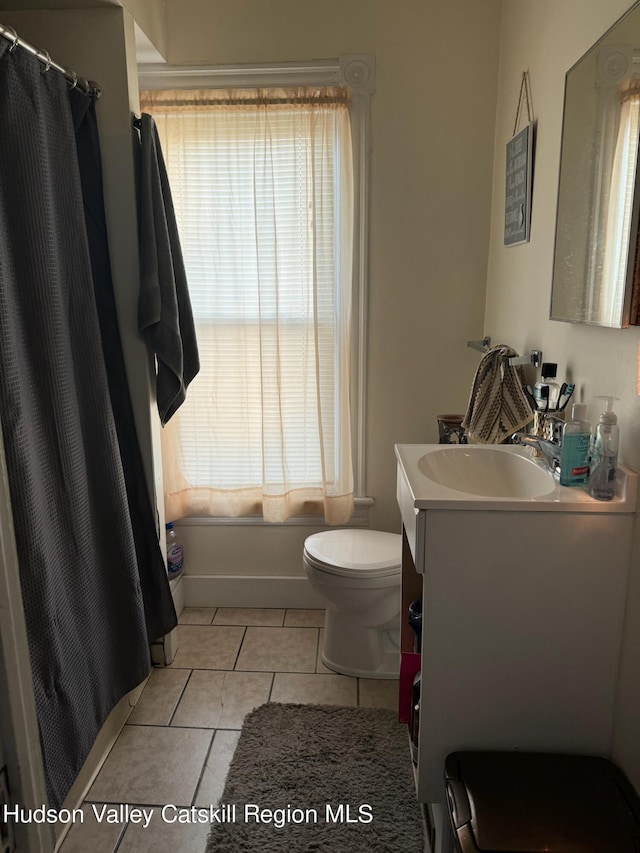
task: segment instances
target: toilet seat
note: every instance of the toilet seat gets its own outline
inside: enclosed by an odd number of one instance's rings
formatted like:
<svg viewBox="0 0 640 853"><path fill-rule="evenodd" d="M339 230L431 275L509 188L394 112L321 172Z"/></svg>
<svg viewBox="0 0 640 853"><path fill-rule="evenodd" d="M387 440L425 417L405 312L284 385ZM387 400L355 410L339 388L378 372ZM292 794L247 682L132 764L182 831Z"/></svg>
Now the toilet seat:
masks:
<svg viewBox="0 0 640 853"><path fill-rule="evenodd" d="M401 567L398 543L399 535L366 529L339 529L314 534L305 540L304 557L308 564L317 570L338 576L367 578L395 576L401 574Z"/></svg>

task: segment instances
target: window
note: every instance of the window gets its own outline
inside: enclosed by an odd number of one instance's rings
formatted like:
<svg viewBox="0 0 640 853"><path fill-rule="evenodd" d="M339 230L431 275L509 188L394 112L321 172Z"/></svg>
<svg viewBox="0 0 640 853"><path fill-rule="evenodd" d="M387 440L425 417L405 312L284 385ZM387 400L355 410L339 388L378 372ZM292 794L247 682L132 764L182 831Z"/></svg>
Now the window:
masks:
<svg viewBox="0 0 640 853"><path fill-rule="evenodd" d="M640 111L640 86L635 78L626 87L620 95L621 101L618 132L613 161L609 193L603 254L603 265L602 280L609 283L609 287L602 287L599 297L599 314L614 326L622 313L629 263L633 264L633 255L629 251L637 168Z"/></svg>
<svg viewBox="0 0 640 853"><path fill-rule="evenodd" d="M632 295L637 288L637 264L636 249L637 237L638 195L636 191L640 113L640 59L634 55L630 46L612 46L601 49L597 65L588 67L596 71L595 88L597 96L591 109L580 100L572 120L580 136L591 140L571 162L571 178L574 192L579 193L588 213L588 226L584 257L584 293L580 299L584 321L618 328L628 324ZM569 272L575 267L576 275L580 276L581 256L568 254L565 263ZM626 53L625 62L620 58Z"/></svg>
<svg viewBox="0 0 640 853"><path fill-rule="evenodd" d="M329 523L346 523L352 511L354 490L352 448L359 457L358 409L362 402L351 386L359 387L357 361L362 336L359 287L354 287L354 229L357 239L359 218L354 210L354 184L349 91L342 85L306 87L156 90L143 93L141 110L153 114L160 134L178 222L201 355L201 372L191 385L187 401L163 431L163 459L168 517L189 515L230 516L262 514L266 520L281 521L292 516L323 512Z"/></svg>

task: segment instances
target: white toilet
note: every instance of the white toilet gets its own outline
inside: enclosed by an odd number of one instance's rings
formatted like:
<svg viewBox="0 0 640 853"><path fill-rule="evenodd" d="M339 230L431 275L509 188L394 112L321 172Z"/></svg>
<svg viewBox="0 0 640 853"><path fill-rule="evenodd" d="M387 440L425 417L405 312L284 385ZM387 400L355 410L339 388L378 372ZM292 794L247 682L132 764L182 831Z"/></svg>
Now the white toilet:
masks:
<svg viewBox="0 0 640 853"><path fill-rule="evenodd" d="M303 562L310 584L326 600L326 616L322 661L327 667L342 674L366 678L389 679L398 677L400 654L401 564L401 535L365 529L337 529L311 535L305 540Z"/></svg>

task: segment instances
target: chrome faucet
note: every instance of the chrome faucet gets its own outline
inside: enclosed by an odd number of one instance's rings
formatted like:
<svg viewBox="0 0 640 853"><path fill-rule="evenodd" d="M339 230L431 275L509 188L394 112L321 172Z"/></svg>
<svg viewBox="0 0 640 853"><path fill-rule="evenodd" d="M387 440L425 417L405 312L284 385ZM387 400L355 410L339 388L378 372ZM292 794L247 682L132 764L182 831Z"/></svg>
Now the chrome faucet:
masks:
<svg viewBox="0 0 640 853"><path fill-rule="evenodd" d="M532 434L516 433L512 437L513 443L525 446L530 446L534 447L540 451L548 468L553 472L559 467L560 462L561 444L556 443Z"/></svg>
<svg viewBox="0 0 640 853"><path fill-rule="evenodd" d="M562 441L562 430L565 422L560 418L552 415L545 415L546 434L551 435L551 440L535 434L517 432L511 436L511 442L524 446L530 446L535 448L543 458L546 465L552 472L559 471Z"/></svg>

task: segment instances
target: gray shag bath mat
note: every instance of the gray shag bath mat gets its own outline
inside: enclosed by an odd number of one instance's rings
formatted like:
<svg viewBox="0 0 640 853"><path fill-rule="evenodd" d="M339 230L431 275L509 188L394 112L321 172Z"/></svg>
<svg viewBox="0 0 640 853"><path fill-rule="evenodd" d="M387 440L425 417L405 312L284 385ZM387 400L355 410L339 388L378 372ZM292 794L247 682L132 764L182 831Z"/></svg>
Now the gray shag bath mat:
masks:
<svg viewBox="0 0 640 853"><path fill-rule="evenodd" d="M246 717L206 847L206 853L363 853L418 853L423 850L422 824L416 798L406 728L398 723L395 714L384 709L333 706L268 703L257 708Z"/></svg>

